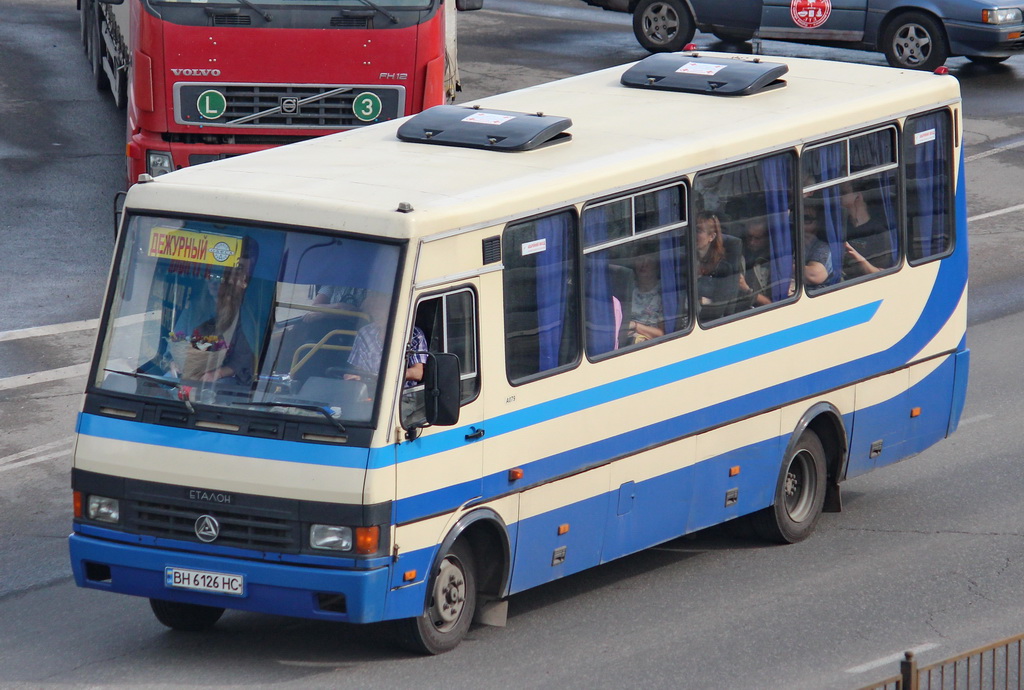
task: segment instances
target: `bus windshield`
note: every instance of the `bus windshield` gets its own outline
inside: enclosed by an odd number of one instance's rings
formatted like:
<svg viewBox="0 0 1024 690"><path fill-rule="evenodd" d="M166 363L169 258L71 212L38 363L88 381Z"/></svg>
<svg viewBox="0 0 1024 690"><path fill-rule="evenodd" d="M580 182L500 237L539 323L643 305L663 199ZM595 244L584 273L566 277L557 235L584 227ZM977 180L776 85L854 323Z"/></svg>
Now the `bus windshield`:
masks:
<svg viewBox="0 0 1024 690"><path fill-rule="evenodd" d="M177 398L192 410L192 403L294 414L322 419L334 424L370 421L401 250L399 245L360 239L176 218L133 216L127 225L125 242L95 383L102 390L164 400Z"/></svg>

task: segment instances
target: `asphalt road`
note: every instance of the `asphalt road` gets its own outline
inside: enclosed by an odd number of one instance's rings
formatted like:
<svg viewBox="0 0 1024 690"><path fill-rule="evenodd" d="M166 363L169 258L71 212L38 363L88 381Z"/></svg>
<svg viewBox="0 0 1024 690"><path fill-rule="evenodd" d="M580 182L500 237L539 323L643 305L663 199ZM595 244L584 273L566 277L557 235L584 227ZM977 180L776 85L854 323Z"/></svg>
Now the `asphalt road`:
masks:
<svg viewBox="0 0 1024 690"><path fill-rule="evenodd" d="M910 460L844 484L845 512L825 515L813 539L792 547L768 547L729 527L709 530L513 597L507 629L477 628L454 653L435 658L411 658L381 643L376 630L230 612L214 632L195 636L170 633L157 623L142 600L76 589L70 579L66 547L70 510L68 456L110 255L113 194L121 188L124 124L109 98L93 89L81 49L73 0L0 0L0 358L0 687L244 687L518 687L855 688L894 673L902 650L916 648L925 663L1024 631L1021 603L1024 586L1023 442L1014 432L1024 411L1020 391L1024 296L1022 215L1024 202L1024 55L996 68L979 68L959 58L948 64L963 86L972 273L969 309L972 379L962 428L953 438ZM463 104L495 92L642 58L626 17L567 1L488 0L485 10L460 16ZM762 51L883 64L881 55L764 42ZM710 36L697 36L700 47L719 47Z"/></svg>

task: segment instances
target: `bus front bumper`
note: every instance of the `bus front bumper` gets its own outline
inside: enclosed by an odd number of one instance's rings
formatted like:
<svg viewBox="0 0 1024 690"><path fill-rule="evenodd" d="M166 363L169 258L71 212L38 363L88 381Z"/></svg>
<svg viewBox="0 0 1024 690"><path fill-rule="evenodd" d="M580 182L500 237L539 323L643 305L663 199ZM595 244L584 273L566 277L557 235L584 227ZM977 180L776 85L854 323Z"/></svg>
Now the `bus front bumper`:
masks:
<svg viewBox="0 0 1024 690"><path fill-rule="evenodd" d="M369 570L340 570L206 555L113 542L73 532L69 539L71 562L75 581L79 586L112 592L185 603L315 619L362 623L376 622L383 619L388 590L389 569L385 567ZM166 584L168 568L244 577L244 585L241 596L195 591L171 587Z"/></svg>

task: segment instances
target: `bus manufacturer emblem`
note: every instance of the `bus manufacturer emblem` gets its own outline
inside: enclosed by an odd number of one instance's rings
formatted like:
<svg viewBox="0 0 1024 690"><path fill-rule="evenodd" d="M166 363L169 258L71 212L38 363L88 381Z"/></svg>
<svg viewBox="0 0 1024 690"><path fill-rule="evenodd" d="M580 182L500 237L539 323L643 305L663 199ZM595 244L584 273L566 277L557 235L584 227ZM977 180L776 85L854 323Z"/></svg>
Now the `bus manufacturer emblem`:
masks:
<svg viewBox="0 0 1024 690"><path fill-rule="evenodd" d="M200 116L205 119L212 120L217 119L223 116L227 109L227 101L225 95L219 91L214 89L210 89L201 93L197 100L197 109Z"/></svg>
<svg viewBox="0 0 1024 690"><path fill-rule="evenodd" d="M196 534L200 541L207 543L212 542L218 538L220 527L219 523L213 516L207 515L202 515L197 519L194 529Z"/></svg>

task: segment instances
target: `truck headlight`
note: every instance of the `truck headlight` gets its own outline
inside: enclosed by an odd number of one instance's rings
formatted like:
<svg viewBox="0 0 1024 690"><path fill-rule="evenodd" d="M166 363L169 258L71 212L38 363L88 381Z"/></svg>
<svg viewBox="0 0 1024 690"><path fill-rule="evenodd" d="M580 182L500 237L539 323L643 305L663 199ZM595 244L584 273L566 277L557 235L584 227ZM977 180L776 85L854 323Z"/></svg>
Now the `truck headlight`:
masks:
<svg viewBox="0 0 1024 690"><path fill-rule="evenodd" d="M982 10L982 19L983 23L992 24L1016 24L1022 22L1022 9L1002 9Z"/></svg>
<svg viewBox="0 0 1024 690"><path fill-rule="evenodd" d="M353 546L353 532L351 527L314 524L310 530L310 544L312 548L317 549L337 551L351 551Z"/></svg>
<svg viewBox="0 0 1024 690"><path fill-rule="evenodd" d="M87 510L86 514L89 519L102 522L115 523L119 522L119 501L116 499L94 495L89 495L87 501Z"/></svg>
<svg viewBox="0 0 1024 690"><path fill-rule="evenodd" d="M174 170L174 166L173 159L170 152L160 151L147 151L147 172L154 177L168 173Z"/></svg>

